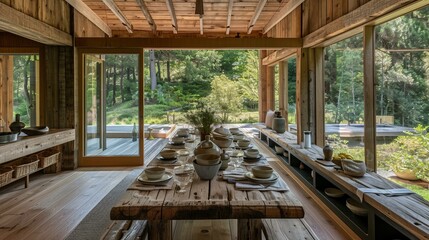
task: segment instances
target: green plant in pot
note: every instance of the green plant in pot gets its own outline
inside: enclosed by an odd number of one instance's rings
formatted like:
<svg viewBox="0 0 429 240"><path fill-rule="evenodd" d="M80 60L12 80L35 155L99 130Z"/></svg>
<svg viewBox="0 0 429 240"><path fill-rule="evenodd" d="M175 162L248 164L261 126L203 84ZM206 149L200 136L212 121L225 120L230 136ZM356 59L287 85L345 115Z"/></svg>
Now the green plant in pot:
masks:
<svg viewBox="0 0 429 240"><path fill-rule="evenodd" d="M206 135L210 135L211 132L214 124L215 124L219 121L218 120L214 111L208 107L203 103L198 103L196 109L190 111L185 114L185 118L189 121L190 124L194 125L196 129L198 129L200 133L201 139L202 140L204 139Z"/></svg>
<svg viewBox="0 0 429 240"><path fill-rule="evenodd" d="M429 133L425 130L428 128L420 125L415 128L415 132L405 132L406 135L397 137L391 144L395 151L385 160L388 166L398 177L410 180L425 179L429 179Z"/></svg>

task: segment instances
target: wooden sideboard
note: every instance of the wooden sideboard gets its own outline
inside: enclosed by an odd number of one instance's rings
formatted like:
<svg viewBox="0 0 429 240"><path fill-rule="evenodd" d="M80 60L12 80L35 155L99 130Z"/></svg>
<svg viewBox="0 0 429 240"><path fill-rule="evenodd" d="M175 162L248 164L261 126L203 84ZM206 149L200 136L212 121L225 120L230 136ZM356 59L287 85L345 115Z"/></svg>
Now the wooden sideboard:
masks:
<svg viewBox="0 0 429 240"><path fill-rule="evenodd" d="M0 164L2 164L18 158L26 156L31 154L75 140L75 129L51 129L48 133L42 135L34 136L19 136L17 141L9 143L4 144L0 144Z"/></svg>

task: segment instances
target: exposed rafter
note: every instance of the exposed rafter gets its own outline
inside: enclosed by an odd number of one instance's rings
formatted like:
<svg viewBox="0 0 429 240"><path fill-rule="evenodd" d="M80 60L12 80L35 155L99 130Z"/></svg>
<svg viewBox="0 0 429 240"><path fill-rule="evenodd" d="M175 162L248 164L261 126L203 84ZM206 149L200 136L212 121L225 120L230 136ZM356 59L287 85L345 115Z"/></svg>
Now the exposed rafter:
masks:
<svg viewBox="0 0 429 240"><path fill-rule="evenodd" d="M229 0L228 7L227 23L226 28L226 34L229 35L230 31L231 20L233 7L234 1L235 0Z"/></svg>
<svg viewBox="0 0 429 240"><path fill-rule="evenodd" d="M254 25L258 19L267 1L268 0L260 0L257 6L254 14L251 20L248 25L247 35L251 33L254 26Z"/></svg>
<svg viewBox="0 0 429 240"><path fill-rule="evenodd" d="M65 1L69 4L76 10L84 16L110 37L112 37L112 31L108 25L90 8L81 0L67 0Z"/></svg>
<svg viewBox="0 0 429 240"><path fill-rule="evenodd" d="M133 28L131 24L113 0L102 0L107 7L111 10L122 23L128 32L131 33L133 32Z"/></svg>
<svg viewBox="0 0 429 240"><path fill-rule="evenodd" d="M136 0L137 3L140 7L142 12L151 28L152 32L155 33L156 31L156 25L146 5L143 0Z"/></svg>
<svg viewBox="0 0 429 240"><path fill-rule="evenodd" d="M172 21L172 25L174 34L177 34L178 32L177 20L174 7L172 0L166 0L167 8L169 12Z"/></svg>
<svg viewBox="0 0 429 240"><path fill-rule="evenodd" d="M303 0L291 0L287 2L282 9L275 14L273 16L263 29L263 33L265 34L266 33L272 28L285 17L300 5L305 1Z"/></svg>

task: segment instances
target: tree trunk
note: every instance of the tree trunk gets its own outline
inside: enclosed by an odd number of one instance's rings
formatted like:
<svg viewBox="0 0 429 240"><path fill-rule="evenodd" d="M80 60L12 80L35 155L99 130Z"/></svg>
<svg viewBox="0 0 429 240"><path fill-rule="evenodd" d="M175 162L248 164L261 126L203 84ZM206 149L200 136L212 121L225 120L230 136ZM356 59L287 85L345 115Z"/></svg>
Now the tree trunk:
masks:
<svg viewBox="0 0 429 240"><path fill-rule="evenodd" d="M117 76L116 65L115 63L113 70L113 75L112 92L112 105L115 105L116 103L116 86Z"/></svg>
<svg viewBox="0 0 429 240"><path fill-rule="evenodd" d="M120 89L121 99L121 103L125 102L124 94L123 85L124 71L124 67L122 64L121 68L120 79Z"/></svg>
<svg viewBox="0 0 429 240"><path fill-rule="evenodd" d="M167 76L167 81L170 82L171 82L171 78L170 65L170 54L168 54L168 56L166 66L167 70L166 68Z"/></svg>
<svg viewBox="0 0 429 240"><path fill-rule="evenodd" d="M157 84L156 72L155 65L155 57L154 50L150 50L150 56L149 54L150 60L150 71L151 85L151 89L153 92L156 88Z"/></svg>
<svg viewBox="0 0 429 240"><path fill-rule="evenodd" d="M22 93L26 103L27 116L30 118L31 116L31 109L30 111L31 105L31 98L29 90L29 86L30 76L29 71L28 71L30 67L31 56L27 56L27 58L24 67L24 78L23 91Z"/></svg>

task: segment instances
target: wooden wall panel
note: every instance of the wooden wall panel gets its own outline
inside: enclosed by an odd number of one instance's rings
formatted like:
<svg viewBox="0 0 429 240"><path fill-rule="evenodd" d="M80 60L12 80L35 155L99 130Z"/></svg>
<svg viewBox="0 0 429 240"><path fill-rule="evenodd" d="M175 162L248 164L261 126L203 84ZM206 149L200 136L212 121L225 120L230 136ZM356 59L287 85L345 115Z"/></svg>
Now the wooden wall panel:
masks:
<svg viewBox="0 0 429 240"><path fill-rule="evenodd" d="M90 21L84 16L80 13L78 11L74 10L74 29L75 37L105 37L105 33L101 30Z"/></svg>

